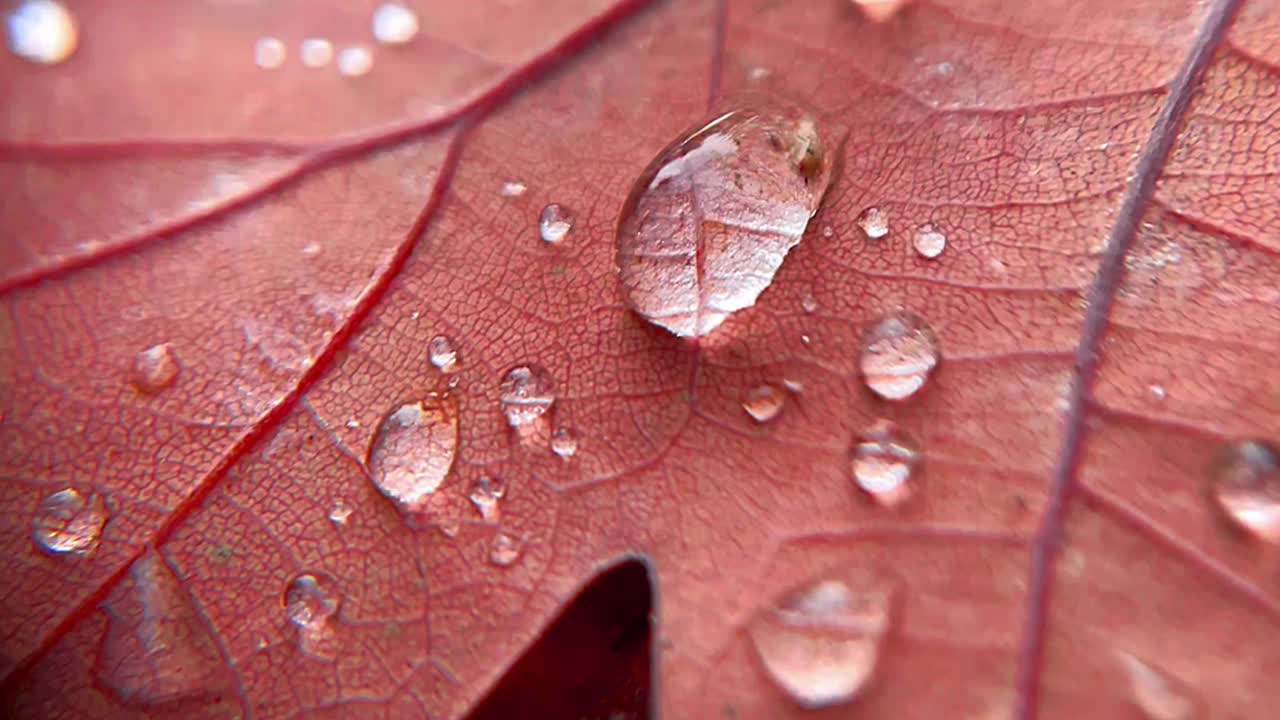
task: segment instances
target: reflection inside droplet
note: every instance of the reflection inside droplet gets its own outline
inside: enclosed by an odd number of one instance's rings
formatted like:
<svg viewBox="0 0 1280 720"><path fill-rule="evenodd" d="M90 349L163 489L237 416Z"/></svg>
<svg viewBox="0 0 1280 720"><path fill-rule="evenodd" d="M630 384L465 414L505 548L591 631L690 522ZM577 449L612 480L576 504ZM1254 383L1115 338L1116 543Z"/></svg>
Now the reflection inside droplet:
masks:
<svg viewBox="0 0 1280 720"><path fill-rule="evenodd" d="M1280 457L1273 445L1257 440L1247 440L1227 446L1216 457L1211 470L1211 496L1227 517L1238 527L1265 541L1273 543L1280 542Z"/></svg>
<svg viewBox="0 0 1280 720"><path fill-rule="evenodd" d="M894 400L904 399L919 391L940 359L937 338L932 329L924 320L910 313L896 312L879 319L868 331L860 361L860 368L867 386L883 398Z"/></svg>
<svg viewBox="0 0 1280 720"><path fill-rule="evenodd" d="M910 497L911 491L910 481L919 459L919 453L914 442L907 433L891 421L882 419L876 421L861 434L854 449L852 465L854 479L858 486L880 504L887 506L897 506Z"/></svg>
<svg viewBox="0 0 1280 720"><path fill-rule="evenodd" d="M97 548L102 531L108 519L108 512L103 499L97 493L86 497L75 489L69 488L47 495L41 502L32 519L32 540L39 549L47 553L57 555L68 554L83 557L91 555Z"/></svg>

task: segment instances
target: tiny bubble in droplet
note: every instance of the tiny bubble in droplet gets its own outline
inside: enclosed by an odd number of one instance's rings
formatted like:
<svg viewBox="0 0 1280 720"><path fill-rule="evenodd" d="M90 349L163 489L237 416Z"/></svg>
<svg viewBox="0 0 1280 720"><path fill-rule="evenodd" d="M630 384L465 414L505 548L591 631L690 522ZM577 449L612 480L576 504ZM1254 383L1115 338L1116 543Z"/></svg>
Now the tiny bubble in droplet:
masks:
<svg viewBox="0 0 1280 720"><path fill-rule="evenodd" d="M8 46L15 55L32 62L45 65L60 63L72 55L78 46L78 25L75 16L60 3L49 0L29 0L19 4L7 17L7 34Z"/></svg>
<svg viewBox="0 0 1280 720"><path fill-rule="evenodd" d="M333 46L329 41L322 38L309 38L303 40L300 46L300 57L304 66L311 68L317 68L325 66L333 59Z"/></svg>
<svg viewBox="0 0 1280 720"><path fill-rule="evenodd" d="M539 225L540 238L547 243L556 243L562 240L573 227L573 214L563 206L557 203L552 203L545 206L540 214Z"/></svg>
<svg viewBox="0 0 1280 720"><path fill-rule="evenodd" d="M888 218L886 213L879 208L873 206L865 209L860 213L856 221L859 227L867 238L874 240L880 239L887 235L889 231Z"/></svg>
<svg viewBox="0 0 1280 720"><path fill-rule="evenodd" d="M373 35L378 42L386 44L402 44L410 42L417 34L419 30L419 21L417 15L414 11L399 3L383 3L374 10L371 20L371 27Z"/></svg>
<svg viewBox="0 0 1280 720"><path fill-rule="evenodd" d="M336 64L340 74L347 77L357 77L365 75L372 69L374 61L370 48L358 45L345 48L338 53Z"/></svg>
<svg viewBox="0 0 1280 720"><path fill-rule="evenodd" d="M913 247L919 255L927 259L934 259L941 255L947 245L947 239L944 233L931 224L926 224L919 227L913 236Z"/></svg>

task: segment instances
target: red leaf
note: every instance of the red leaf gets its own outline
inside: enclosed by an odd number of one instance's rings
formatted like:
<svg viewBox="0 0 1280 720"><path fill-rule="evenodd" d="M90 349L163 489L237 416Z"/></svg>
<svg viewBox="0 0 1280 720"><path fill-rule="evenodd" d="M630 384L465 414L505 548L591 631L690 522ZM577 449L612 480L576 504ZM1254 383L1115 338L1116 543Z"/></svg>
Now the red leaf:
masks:
<svg viewBox="0 0 1280 720"><path fill-rule="evenodd" d="M368 35L372 3L74 4L81 42L69 60L49 67L1 56L0 285L0 519L7 589L0 597L0 691L8 717L465 717L601 569L641 556L652 570L656 621L654 706L663 717L1264 717L1280 700L1280 587L1270 527L1280 420L1277 155L1280 16L1265 2L1173 0L913 3L876 22L849 1L422 3L419 35L406 45L374 45ZM747 95L786 98L847 131L823 205L757 299L691 345L628 310L614 260L622 205L649 162L697 121ZM370 443L392 409L424 401L457 426L455 455L402 466L449 470L408 517L370 481ZM373 47L374 67L357 78L287 59L273 71L253 65L254 43L268 35L295 49L308 36ZM453 433L418 429L386 447L430 453ZM922 385L895 402L867 388L865 367L881 381ZM526 666L484 711L503 713L513 688L544 686ZM829 710L806 711L795 684L824 683ZM576 678L605 656L556 652ZM898 312L925 324L885 335L874 328ZM869 598L892 597L883 625L865 622ZM831 662L804 665L811 632ZM867 496L905 472L910 491ZM564 627L612 627L573 616ZM854 480L854 455L875 478ZM606 713L591 699L571 712Z"/></svg>

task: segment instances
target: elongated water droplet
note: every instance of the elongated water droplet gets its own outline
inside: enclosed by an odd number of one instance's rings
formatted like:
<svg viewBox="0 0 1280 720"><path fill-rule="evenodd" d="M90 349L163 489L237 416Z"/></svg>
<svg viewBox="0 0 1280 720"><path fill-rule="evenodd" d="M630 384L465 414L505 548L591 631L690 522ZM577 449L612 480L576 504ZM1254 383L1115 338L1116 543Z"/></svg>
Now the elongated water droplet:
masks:
<svg viewBox="0 0 1280 720"><path fill-rule="evenodd" d="M888 216L879 207L868 207L860 213L856 222L866 237L873 240L882 238L889 233Z"/></svg>
<svg viewBox="0 0 1280 720"><path fill-rule="evenodd" d="M328 514L329 521L339 525L346 525L354 510L343 499L336 499Z"/></svg>
<svg viewBox="0 0 1280 720"><path fill-rule="evenodd" d="M531 364L515 367L506 374L500 386L500 402L509 424L513 427L519 427L531 424L540 419L551 408L555 401L555 383L550 373L540 366Z"/></svg>
<svg viewBox="0 0 1280 720"><path fill-rule="evenodd" d="M273 69L281 67L287 58L287 48L282 41L274 37L262 37L255 43L254 54L255 65L265 69Z"/></svg>
<svg viewBox="0 0 1280 720"><path fill-rule="evenodd" d="M457 352L448 338L442 335L437 335L428 342L428 353L431 364L444 373L453 373L459 369L459 360Z"/></svg>
<svg viewBox="0 0 1280 720"><path fill-rule="evenodd" d="M776 106L731 111L684 135L659 154L637 180L621 212L617 235L617 264L627 304L647 320L681 336L702 336L714 330L733 312L752 306L773 278L791 248L800 242L829 185L831 139L821 131L814 115L798 107Z"/></svg>
<svg viewBox="0 0 1280 720"><path fill-rule="evenodd" d="M919 454L915 442L899 427L891 421L880 419L862 433L854 450L852 462L853 475L857 485L880 504L891 507L900 504L910 496L912 475L919 460Z"/></svg>
<svg viewBox="0 0 1280 720"><path fill-rule="evenodd" d="M87 498L75 489L68 488L48 495L42 500L32 520L32 540L39 549L47 553L57 555L67 554L82 557L90 556L98 546L100 537L109 516L105 503L99 495L93 493Z"/></svg>
<svg viewBox="0 0 1280 720"><path fill-rule="evenodd" d="M342 601L335 581L327 575L307 573L295 577L287 586L281 599L287 621L298 629L296 639L300 651L314 658L328 660L337 654L337 635L333 626Z"/></svg>
<svg viewBox="0 0 1280 720"><path fill-rule="evenodd" d="M1224 514L1238 527L1262 540L1273 543L1280 542L1280 458L1274 446L1258 440L1247 440L1230 445L1219 452L1212 469L1211 495Z"/></svg>
<svg viewBox="0 0 1280 720"><path fill-rule="evenodd" d="M10 50L16 55L34 63L45 64L55 64L66 60L78 46L78 27L75 17L61 3L50 0L29 0L18 5L7 18L7 39Z"/></svg>
<svg viewBox="0 0 1280 720"><path fill-rule="evenodd" d="M372 33L377 41L386 44L402 44L407 43L415 37L419 30L419 21L417 15L414 11L399 3L383 3L375 9L371 19Z"/></svg>
<svg viewBox="0 0 1280 720"><path fill-rule="evenodd" d="M557 203L552 203L544 206L539 219L539 231L541 239L549 243L556 243L562 240L572 228L574 219L572 213L563 206Z"/></svg>
<svg viewBox="0 0 1280 720"><path fill-rule="evenodd" d="M937 338L931 327L916 315L903 312L896 312L884 317L871 327L866 336L864 348L860 360L860 369L869 388L886 399L899 400L909 397L922 387L939 360L939 351Z"/></svg>
<svg viewBox="0 0 1280 720"><path fill-rule="evenodd" d="M150 347L142 351L135 357L130 376L131 383L141 392L149 394L157 393L171 385L179 375L181 367L174 351L168 343L161 343Z"/></svg>
<svg viewBox="0 0 1280 720"><path fill-rule="evenodd" d="M767 383L757 386L748 392L742 404L743 409L758 423L766 423L777 417L785 404L786 395L782 389L775 385Z"/></svg>
<svg viewBox="0 0 1280 720"><path fill-rule="evenodd" d="M349 77L356 77L365 75L372 69L374 61L370 49L364 46L359 45L345 48L338 53L336 63L337 69L341 75Z"/></svg>
<svg viewBox="0 0 1280 720"><path fill-rule="evenodd" d="M490 551L490 560L493 564L504 567L512 565L519 557L522 551L520 540L507 533L499 533L494 536Z"/></svg>
<svg viewBox="0 0 1280 720"><path fill-rule="evenodd" d="M486 476L482 476L473 484L469 496L470 500L480 513L485 522L497 522L500 518L500 503L506 492L506 484L500 479Z"/></svg>
<svg viewBox="0 0 1280 720"><path fill-rule="evenodd" d="M567 428L559 428L552 435L550 443L550 447L554 454L566 460L571 459L578 449L578 440L576 434L571 430Z"/></svg>
<svg viewBox="0 0 1280 720"><path fill-rule="evenodd" d="M890 626L894 593L892 585L885 580L872 578L855 587L841 580L822 580L789 594L752 623L750 634L755 649L769 677L798 704L807 708L819 708L849 702L856 698L872 678L882 652L883 641Z"/></svg>
<svg viewBox="0 0 1280 720"><path fill-rule="evenodd" d="M333 59L333 46L328 40L321 38L309 38L302 41L300 48L300 57L303 64L310 68L317 68L325 66Z"/></svg>
<svg viewBox="0 0 1280 720"><path fill-rule="evenodd" d="M452 467L457 449L458 433L457 402L452 396L432 393L422 401L399 406L389 413L375 432L368 455L368 469L375 487L405 512L420 512L425 511L432 495L446 479Z"/></svg>
<svg viewBox="0 0 1280 720"><path fill-rule="evenodd" d="M919 227L913 235L913 246L917 253L926 259L933 259L942 254L946 247L947 239L944 233L931 224L926 224Z"/></svg>
<svg viewBox="0 0 1280 720"><path fill-rule="evenodd" d="M508 180L503 183L502 190L503 197L517 197L522 195L527 191L527 186L522 182L514 180Z"/></svg>
<svg viewBox="0 0 1280 720"><path fill-rule="evenodd" d="M1127 653L1120 653L1119 658L1128 675L1132 701L1142 712L1147 720L1193 720L1197 715L1194 701L1182 684L1162 671Z"/></svg>

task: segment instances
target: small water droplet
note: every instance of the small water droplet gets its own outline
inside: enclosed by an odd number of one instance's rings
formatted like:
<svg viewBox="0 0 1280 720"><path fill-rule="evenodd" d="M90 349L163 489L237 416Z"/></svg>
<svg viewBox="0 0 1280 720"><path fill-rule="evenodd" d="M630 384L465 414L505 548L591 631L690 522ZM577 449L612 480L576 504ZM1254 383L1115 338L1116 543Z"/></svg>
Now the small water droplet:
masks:
<svg viewBox="0 0 1280 720"><path fill-rule="evenodd" d="M804 391L804 385L802 381L794 379L785 379L782 381L784 389L793 394L798 394Z"/></svg>
<svg viewBox="0 0 1280 720"><path fill-rule="evenodd" d="M108 512L102 497L93 493L87 498L75 489L68 488L48 495L41 502L32 520L32 540L39 549L47 553L57 555L67 554L83 557L89 557L98 547L100 537L108 518Z"/></svg>
<svg viewBox="0 0 1280 720"><path fill-rule="evenodd" d="M311 241L302 248L302 253L305 257L312 258L319 255L323 249L321 244L315 241Z"/></svg>
<svg viewBox="0 0 1280 720"><path fill-rule="evenodd" d="M14 54L34 63L45 64L54 64L64 61L76 50L78 43L78 25L74 16L61 3L50 0L29 0L18 5L7 18L7 28L8 46Z"/></svg>
<svg viewBox="0 0 1280 720"><path fill-rule="evenodd" d="M274 37L262 37L255 43L254 52L254 60L256 65L265 69L273 69L281 67L287 58L287 48L282 41Z"/></svg>
<svg viewBox="0 0 1280 720"><path fill-rule="evenodd" d="M1132 701L1142 712L1148 720L1192 720L1196 715L1194 702L1182 684L1164 672L1127 653L1118 653L1119 658L1128 675Z"/></svg>
<svg viewBox="0 0 1280 720"><path fill-rule="evenodd" d="M834 236L834 228L828 224L823 226L822 231L822 236L825 238L830 238Z"/></svg>
<svg viewBox="0 0 1280 720"><path fill-rule="evenodd" d="M399 3L383 3L374 10L371 21L372 33L377 41L386 44L402 44L407 43L415 37L419 30L419 21L417 15L414 11Z"/></svg>
<svg viewBox="0 0 1280 720"><path fill-rule="evenodd" d="M754 82L758 82L766 78L770 75L770 69L760 66L755 66L750 69L748 73L748 79Z"/></svg>
<svg viewBox="0 0 1280 720"><path fill-rule="evenodd" d="M372 68L374 63L373 55L369 48L361 45L357 45L345 48L338 53L336 63L337 69L342 76L355 77L366 75Z"/></svg>
<svg viewBox="0 0 1280 720"><path fill-rule="evenodd" d="M1149 391L1154 398L1158 400L1163 400L1167 398L1167 390L1161 385L1152 384L1148 388Z"/></svg>
<svg viewBox="0 0 1280 720"><path fill-rule="evenodd" d="M512 565L519 557L521 553L521 545L519 540L508 533L500 532L494 536L490 551L490 560L493 564L503 567Z"/></svg>
<svg viewBox="0 0 1280 720"><path fill-rule="evenodd" d="M448 338L443 335L437 335L429 340L428 345L429 362L443 373L453 373L459 369L459 360L457 352Z"/></svg>
<svg viewBox="0 0 1280 720"><path fill-rule="evenodd" d="M504 412L510 425L517 428L537 421L551 408L555 401L555 383L549 372L537 365L525 365L513 368L505 376L500 387L500 401Z"/></svg>
<svg viewBox="0 0 1280 720"><path fill-rule="evenodd" d="M890 624L894 587L882 578L871 578L855 587L840 580L821 580L791 593L755 620L749 630L753 645L769 677L798 704L807 708L821 708L853 701L873 678Z"/></svg>
<svg viewBox="0 0 1280 720"><path fill-rule="evenodd" d="M853 0L853 4L861 9L865 16L874 23L880 23L889 20L912 0Z"/></svg>
<svg viewBox="0 0 1280 720"><path fill-rule="evenodd" d="M335 634L331 622L340 609L342 600L335 581L327 575L306 573L296 577L287 585L282 599L286 620L297 628L297 642L300 650L306 655L321 659L332 659L335 654Z"/></svg>
<svg viewBox="0 0 1280 720"><path fill-rule="evenodd" d="M468 497L486 522L497 522L500 517L499 505L506 492L506 485L501 479L485 476L481 476L473 485Z"/></svg>
<svg viewBox="0 0 1280 720"><path fill-rule="evenodd" d="M893 400L905 399L920 390L939 361L939 350L937 337L930 326L917 316L903 312L895 312L879 320L868 332L860 361L860 368L868 387L882 397Z"/></svg>
<svg viewBox="0 0 1280 720"><path fill-rule="evenodd" d="M808 314L812 314L816 312L818 308L818 303L815 297L810 293L805 293L801 299L801 306L803 311Z"/></svg>
<svg viewBox="0 0 1280 720"><path fill-rule="evenodd" d="M756 387L748 392L742 404L743 409L758 423L766 423L777 417L785 404L786 396L782 389L772 384L767 383Z"/></svg>
<svg viewBox="0 0 1280 720"><path fill-rule="evenodd" d="M576 434L571 430L567 428L559 428L552 435L550 443L550 447L553 453L562 458L568 460L573 457L578 448L578 440Z"/></svg>
<svg viewBox="0 0 1280 720"><path fill-rule="evenodd" d="M879 208L874 206L864 209L857 218L857 224L867 238L875 240L882 238L888 234L889 227L887 214Z"/></svg>
<svg viewBox="0 0 1280 720"><path fill-rule="evenodd" d="M562 240L572 228L574 219L572 213L563 206L557 203L552 203L545 206L540 214L539 225L540 236L546 243L556 243Z"/></svg>
<svg viewBox="0 0 1280 720"><path fill-rule="evenodd" d="M1211 495L1219 507L1234 524L1264 541L1275 543L1280 542L1280 459L1275 448L1269 444L1258 440L1247 440L1230 445L1219 452L1212 469Z"/></svg>
<svg viewBox="0 0 1280 720"><path fill-rule="evenodd" d="M889 507L898 506L911 495L910 480L920 457L915 442L899 427L890 421L882 419L876 421L860 436L854 449L852 463L853 476L857 485L880 504Z"/></svg>
<svg viewBox="0 0 1280 720"><path fill-rule="evenodd" d="M328 519L332 522L339 525L346 525L354 511L343 499L337 499L334 502L328 514Z"/></svg>
<svg viewBox="0 0 1280 720"><path fill-rule="evenodd" d="M423 401L401 405L389 413L375 432L368 455L369 474L376 488L405 512L421 512L425 510L433 494L445 480L451 470L457 449L458 433L457 401L451 396L432 393Z"/></svg>
<svg viewBox="0 0 1280 720"><path fill-rule="evenodd" d="M522 182L514 180L508 180L503 183L501 192L504 197L517 197L522 195L527 191L527 186Z"/></svg>
<svg viewBox="0 0 1280 720"><path fill-rule="evenodd" d="M303 40L300 46L300 57L303 64L310 68L318 68L327 65L333 58L333 46L328 40L321 38L308 38Z"/></svg>
<svg viewBox="0 0 1280 720"><path fill-rule="evenodd" d="M926 259L933 259L939 256L945 250L947 239L944 233L931 224L926 224L919 227L913 235L913 246L917 253Z"/></svg>
<svg viewBox="0 0 1280 720"><path fill-rule="evenodd" d="M174 351L168 343L162 343L150 347L138 353L133 362L130 380L133 386L141 392L149 394L157 393L171 385L179 375L181 367Z"/></svg>

